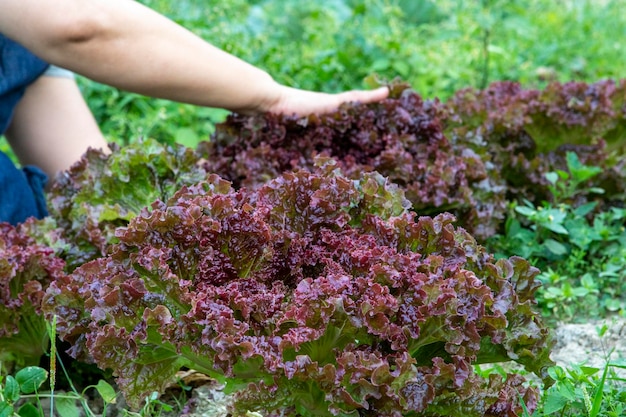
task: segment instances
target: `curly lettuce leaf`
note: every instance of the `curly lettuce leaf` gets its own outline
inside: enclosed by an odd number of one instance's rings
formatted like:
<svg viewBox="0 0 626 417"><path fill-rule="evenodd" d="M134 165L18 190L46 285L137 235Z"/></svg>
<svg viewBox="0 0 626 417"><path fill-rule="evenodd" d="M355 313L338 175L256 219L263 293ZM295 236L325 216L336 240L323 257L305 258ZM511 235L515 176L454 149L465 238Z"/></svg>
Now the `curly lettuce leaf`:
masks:
<svg viewBox="0 0 626 417"><path fill-rule="evenodd" d="M346 178L332 164L324 163L314 172L302 170L290 172L256 190L234 190L215 175L211 181L183 188L166 201L158 201L116 231L117 242L110 254L79 267L72 274L51 284L43 302L47 313L59 315L58 332L72 344L72 355L95 361L100 367L112 369L130 404L138 407L149 392L160 389L181 365L195 368L219 379L235 397L233 412L257 411L268 414L295 413L302 415L398 415L426 413L443 416L477 415L504 407L505 399L515 401L508 405L509 415L519 415L519 398L512 395L513 388L524 398L534 398L534 389L522 386L516 376L484 381L471 367L496 351L499 360L518 361L530 370L549 366L549 339L539 316L532 311L533 273L519 260L497 262L464 231L453 227L454 216L420 217L406 210L399 190L367 172L357 179ZM523 336L528 323L541 330L534 339ZM486 340L498 349L488 349Z"/></svg>
<svg viewBox="0 0 626 417"><path fill-rule="evenodd" d="M70 269L107 253L108 247L116 241L114 232L117 227L124 226L144 208L156 200L166 200L182 187L186 185L192 185L206 178L206 172L198 166L199 156L192 150L179 145L164 145L154 140L146 139L121 148L114 146L112 152L108 154L98 150L89 149L82 159L65 172L58 176L48 197L51 216L65 235L66 240L73 242L74 249L65 255Z"/></svg>
<svg viewBox="0 0 626 417"><path fill-rule="evenodd" d="M49 340L46 324L41 309L41 303L46 289L50 282L63 276L64 262L56 256L53 249L39 243L28 234L28 230L34 220L29 220L24 224L15 227L5 223L0 223L0 360L3 364L3 372L11 366L19 367L38 364L41 357L47 350Z"/></svg>

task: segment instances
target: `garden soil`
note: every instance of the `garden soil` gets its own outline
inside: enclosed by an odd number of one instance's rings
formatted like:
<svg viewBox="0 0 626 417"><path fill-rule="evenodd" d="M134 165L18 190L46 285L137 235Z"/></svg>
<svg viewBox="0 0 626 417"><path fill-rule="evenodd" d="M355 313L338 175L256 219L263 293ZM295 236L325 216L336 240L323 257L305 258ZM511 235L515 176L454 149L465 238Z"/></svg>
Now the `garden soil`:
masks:
<svg viewBox="0 0 626 417"><path fill-rule="evenodd" d="M614 319L616 320L591 322L583 324L563 324L556 327L555 335L556 343L551 356L556 363L565 367L571 365L584 365L603 369L608 361L626 366L626 319Z"/></svg>

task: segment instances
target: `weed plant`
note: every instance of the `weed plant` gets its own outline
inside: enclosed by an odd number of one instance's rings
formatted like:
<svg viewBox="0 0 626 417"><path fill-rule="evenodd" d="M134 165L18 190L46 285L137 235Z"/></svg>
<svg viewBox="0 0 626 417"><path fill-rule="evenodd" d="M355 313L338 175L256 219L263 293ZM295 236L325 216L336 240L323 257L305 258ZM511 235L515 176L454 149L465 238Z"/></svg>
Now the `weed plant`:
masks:
<svg viewBox="0 0 626 417"><path fill-rule="evenodd" d="M146 399L142 407L135 411L122 407L116 406L117 401L121 396L115 387L102 378L95 383L81 388L76 387L57 349L55 341L55 320L48 325L51 342L49 355L50 362L46 369L39 366L28 366L21 369L13 375L2 372L2 365L0 361L0 417L41 417L55 415L59 417L88 417L107 416L107 410L112 407L116 408L117 415L127 417L154 417L169 413L179 415L187 399L179 398L173 398L167 402L162 401L159 394L155 392ZM56 391L57 379L57 364L69 383L69 389L62 391ZM182 387L183 395L186 387ZM89 398L94 397L95 392L95 400Z"/></svg>
<svg viewBox="0 0 626 417"><path fill-rule="evenodd" d="M596 366L591 366L585 363L575 364L567 367L559 366L553 366L548 371L555 382L552 386L542 391L540 403L534 413L530 414L527 409L522 412L521 417L620 417L625 415L626 411L626 382L625 376L626 363L623 359L611 360L613 353L602 346L605 356L604 365ZM512 370L503 365L497 364L482 367L477 366L477 372L484 376L493 374L502 376L509 372L518 372L525 374L523 370ZM601 339L605 336L609 326L605 324L596 329Z"/></svg>
<svg viewBox="0 0 626 417"><path fill-rule="evenodd" d="M556 366L548 370L556 383L545 391L542 396L541 405L532 417L558 416L564 417L586 416L591 417L620 417L626 413L626 381L624 374L626 363L623 359L615 360L610 359L614 351L607 351L605 355L605 363L603 367L594 367L583 364L566 367ZM597 329L599 337L603 337L609 327L603 325Z"/></svg>
<svg viewBox="0 0 626 417"><path fill-rule="evenodd" d="M624 315L626 311L626 283L625 279L626 263L626 209L613 207L605 211L596 211L597 202L593 201L577 207L574 202L578 194L601 194L604 190L597 188L586 188L587 181L601 172L601 168L582 165L575 154L567 153L568 171L549 172L546 176L551 185L552 200L536 206L527 201L522 204L512 203L504 234L496 236L488 243L499 256L513 253L529 260L542 271L539 278L544 285L537 293L537 300L545 316L555 321L587 321L591 318L604 318L611 315Z"/></svg>

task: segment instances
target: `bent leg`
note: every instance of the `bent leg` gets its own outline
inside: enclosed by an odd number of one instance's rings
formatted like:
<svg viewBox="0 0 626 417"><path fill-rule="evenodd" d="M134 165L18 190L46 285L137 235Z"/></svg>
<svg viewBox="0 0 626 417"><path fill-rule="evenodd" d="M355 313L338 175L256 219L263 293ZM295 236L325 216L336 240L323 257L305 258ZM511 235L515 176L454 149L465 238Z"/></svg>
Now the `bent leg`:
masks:
<svg viewBox="0 0 626 417"><path fill-rule="evenodd" d="M102 134L75 81L71 78L43 76L28 87L23 97L17 106L10 126L6 133L6 137L22 165L34 165L42 169L52 180L58 172L67 169L82 156L88 148L108 150L107 142Z"/></svg>

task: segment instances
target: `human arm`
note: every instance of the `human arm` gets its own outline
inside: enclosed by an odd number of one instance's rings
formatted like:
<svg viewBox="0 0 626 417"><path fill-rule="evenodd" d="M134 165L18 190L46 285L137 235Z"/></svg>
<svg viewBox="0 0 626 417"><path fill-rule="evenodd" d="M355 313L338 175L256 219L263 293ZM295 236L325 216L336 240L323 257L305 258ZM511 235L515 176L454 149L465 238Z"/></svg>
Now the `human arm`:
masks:
<svg viewBox="0 0 626 417"><path fill-rule="evenodd" d="M267 111L298 114L321 113L333 110L341 103L347 101L371 102L383 99L388 94L386 89L329 94L299 90L276 83L269 74L215 47L172 21L132 0L0 0L0 31L22 44L48 62L67 68L96 81L141 94L204 106L217 107L248 114Z"/></svg>

